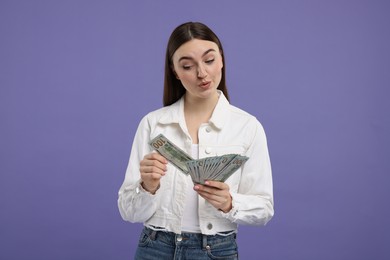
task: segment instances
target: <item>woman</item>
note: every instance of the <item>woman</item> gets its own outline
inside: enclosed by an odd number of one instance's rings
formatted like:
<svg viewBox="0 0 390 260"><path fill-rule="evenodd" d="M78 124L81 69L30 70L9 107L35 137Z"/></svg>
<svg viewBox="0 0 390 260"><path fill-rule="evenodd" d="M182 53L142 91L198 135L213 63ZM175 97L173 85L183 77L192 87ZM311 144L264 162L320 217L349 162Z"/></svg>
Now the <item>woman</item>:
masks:
<svg viewBox="0 0 390 260"><path fill-rule="evenodd" d="M150 113L141 120L135 136L124 182L119 191L118 206L123 219L132 222L143 222L145 226L141 235L135 259L238 259L236 239L237 224L264 225L272 218L274 213L271 169L264 130L256 118L229 104L225 80L224 53L220 40L205 24L189 22L179 26L171 33L166 52L163 108ZM163 134L177 146L196 159L227 154L239 154L249 157L245 164L224 182L206 181L204 185L194 184L189 176L184 174L162 156L150 148L149 142L159 134Z"/></svg>

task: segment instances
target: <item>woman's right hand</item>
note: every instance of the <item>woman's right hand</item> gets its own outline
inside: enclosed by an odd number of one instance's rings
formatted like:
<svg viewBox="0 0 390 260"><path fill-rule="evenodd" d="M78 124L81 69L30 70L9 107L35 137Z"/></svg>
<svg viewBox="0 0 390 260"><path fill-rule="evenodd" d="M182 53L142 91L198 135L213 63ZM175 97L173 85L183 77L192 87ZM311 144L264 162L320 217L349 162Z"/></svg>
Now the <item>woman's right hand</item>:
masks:
<svg viewBox="0 0 390 260"><path fill-rule="evenodd" d="M143 160L140 163L140 170L142 182L141 184L144 189L153 194L156 192L159 187L161 177L166 174L167 166L168 161L161 155L155 152L154 152L144 156Z"/></svg>

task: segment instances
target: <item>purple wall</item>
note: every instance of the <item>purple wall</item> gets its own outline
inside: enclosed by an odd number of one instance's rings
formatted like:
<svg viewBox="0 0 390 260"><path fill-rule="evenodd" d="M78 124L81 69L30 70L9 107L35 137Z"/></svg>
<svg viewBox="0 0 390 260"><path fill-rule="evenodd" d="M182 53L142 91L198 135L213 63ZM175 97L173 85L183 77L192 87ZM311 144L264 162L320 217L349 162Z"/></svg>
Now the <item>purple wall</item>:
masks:
<svg viewBox="0 0 390 260"><path fill-rule="evenodd" d="M390 211L389 207L390 189L390 114L389 98L390 78L390 1L243 1L154 1L23 1L1 0L0 8L0 259L78 260L93 259L131 259L141 225L122 222L116 206L117 192L123 180L133 136L140 118L146 113L161 106L164 51L168 37L175 26L189 20L206 22L220 37L225 46L227 77L232 103L257 116L266 129L273 168L276 216L265 228L240 227L239 244L242 259L287 259L297 260L348 259L390 259Z"/></svg>

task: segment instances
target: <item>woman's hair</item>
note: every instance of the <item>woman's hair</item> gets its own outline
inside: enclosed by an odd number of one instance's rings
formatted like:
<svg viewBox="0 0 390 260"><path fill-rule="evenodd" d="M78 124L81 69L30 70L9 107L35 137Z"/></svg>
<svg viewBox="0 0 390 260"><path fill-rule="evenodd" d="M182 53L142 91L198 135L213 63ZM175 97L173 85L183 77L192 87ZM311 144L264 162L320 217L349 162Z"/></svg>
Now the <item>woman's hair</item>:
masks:
<svg viewBox="0 0 390 260"><path fill-rule="evenodd" d="M228 92L227 91L225 77L225 60L222 45L219 39L215 33L209 28L205 25L201 23L197 22L188 22L178 26L172 33L169 39L166 52L165 65L164 87L163 104L164 106L168 106L174 103L181 98L184 94L186 90L181 83L181 81L177 79L173 71L173 67L172 58L176 50L182 45L190 40L195 39L211 41L217 44L222 57L222 61L224 65L222 68L222 75L220 83L217 89L221 90L227 99L229 100Z"/></svg>

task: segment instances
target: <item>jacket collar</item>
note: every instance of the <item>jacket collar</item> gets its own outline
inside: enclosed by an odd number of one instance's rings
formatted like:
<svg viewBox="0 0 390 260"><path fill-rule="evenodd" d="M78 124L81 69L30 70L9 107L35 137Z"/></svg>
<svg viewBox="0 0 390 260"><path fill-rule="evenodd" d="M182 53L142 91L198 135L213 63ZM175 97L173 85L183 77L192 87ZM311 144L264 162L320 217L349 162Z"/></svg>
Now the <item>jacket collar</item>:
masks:
<svg viewBox="0 0 390 260"><path fill-rule="evenodd" d="M226 123L229 118L229 108L230 104L226 98L220 90L217 90L219 95L218 103L215 108L209 121L209 123L213 124L217 129L221 130ZM159 119L159 123L164 124L172 124L176 123L179 124L183 127L185 126L184 107L184 95L178 101L171 105L167 107L167 109L163 116Z"/></svg>

